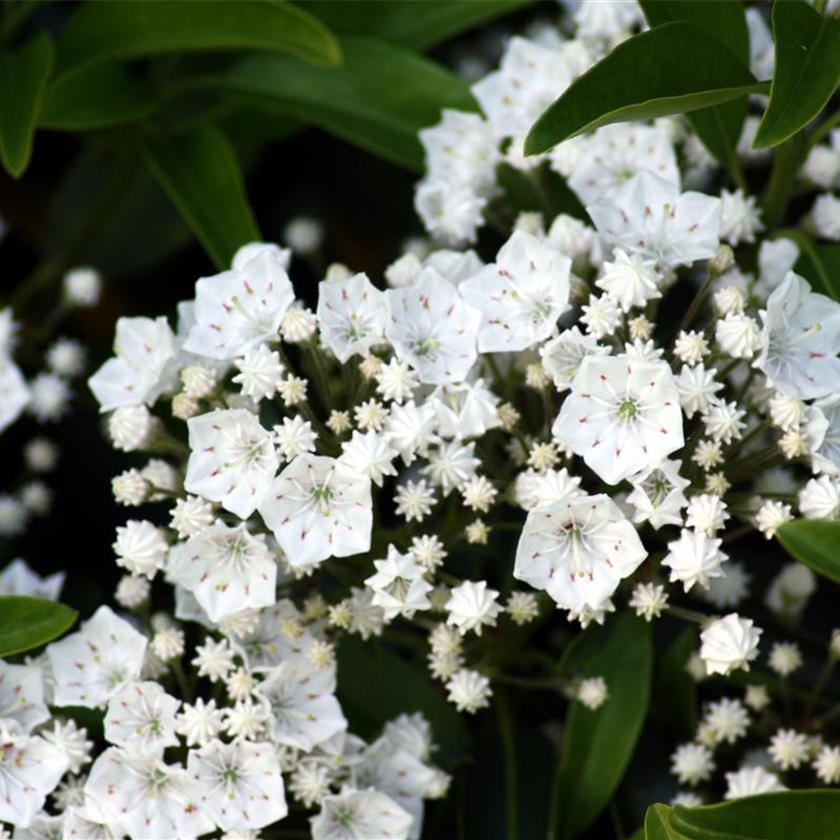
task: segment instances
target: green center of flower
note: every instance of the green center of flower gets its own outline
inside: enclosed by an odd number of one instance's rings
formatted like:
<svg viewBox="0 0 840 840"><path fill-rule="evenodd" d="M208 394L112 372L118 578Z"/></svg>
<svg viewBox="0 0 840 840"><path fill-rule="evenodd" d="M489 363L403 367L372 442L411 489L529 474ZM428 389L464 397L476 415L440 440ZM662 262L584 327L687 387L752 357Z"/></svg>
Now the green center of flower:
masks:
<svg viewBox="0 0 840 840"><path fill-rule="evenodd" d="M627 421L632 419L638 414L638 405L636 401L628 398L621 401L618 407L618 418L623 421Z"/></svg>

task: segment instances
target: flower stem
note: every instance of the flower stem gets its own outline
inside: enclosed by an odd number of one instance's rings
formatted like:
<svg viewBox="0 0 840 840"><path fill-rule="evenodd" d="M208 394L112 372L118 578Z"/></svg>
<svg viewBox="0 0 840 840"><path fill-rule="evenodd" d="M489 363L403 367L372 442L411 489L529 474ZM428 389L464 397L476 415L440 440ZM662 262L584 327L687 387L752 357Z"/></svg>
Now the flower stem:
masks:
<svg viewBox="0 0 840 840"><path fill-rule="evenodd" d="M691 302L682 320L677 331L677 336L682 332L687 330L696 316L710 289L714 276L711 271L707 271L706 277Z"/></svg>
<svg viewBox="0 0 840 840"><path fill-rule="evenodd" d="M778 147L775 156L768 184L762 200L764 215L764 221L769 230L780 226L785 217L795 178L805 150L804 135L800 132Z"/></svg>
<svg viewBox="0 0 840 840"><path fill-rule="evenodd" d="M503 748L505 765L505 782L506 800L505 804L506 822L506 837L510 840L518 840L517 789L517 778L516 745L513 720L510 711L507 695L504 690L497 690L495 703L499 732Z"/></svg>

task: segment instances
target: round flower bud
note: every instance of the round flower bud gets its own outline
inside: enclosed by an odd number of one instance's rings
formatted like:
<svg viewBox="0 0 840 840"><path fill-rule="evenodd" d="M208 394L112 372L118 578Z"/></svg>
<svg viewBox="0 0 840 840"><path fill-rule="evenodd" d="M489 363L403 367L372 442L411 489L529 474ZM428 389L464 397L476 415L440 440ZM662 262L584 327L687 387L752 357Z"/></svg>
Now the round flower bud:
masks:
<svg viewBox="0 0 840 840"><path fill-rule="evenodd" d="M117 408L108 418L108 429L113 446L117 449L127 452L135 451L141 449L148 443L152 428L153 419L147 407L142 405Z"/></svg>
<svg viewBox="0 0 840 840"><path fill-rule="evenodd" d="M304 255L309 255L318 251L323 243L324 235L323 225L316 219L305 216L299 216L291 220L284 228L283 237L286 243L291 247L294 252Z"/></svg>
<svg viewBox="0 0 840 840"><path fill-rule="evenodd" d="M195 416L199 413L200 409L198 401L184 392L182 392L173 396L172 403L172 415L178 419L187 420Z"/></svg>
<svg viewBox="0 0 840 840"><path fill-rule="evenodd" d="M816 199L811 212L811 220L818 235L825 239L836 241L840 240L840 200L831 194L825 193Z"/></svg>
<svg viewBox="0 0 840 840"><path fill-rule="evenodd" d="M709 260L709 269L711 273L719 276L724 274L732 268L735 264L735 259L733 250L728 244L721 244L714 256Z"/></svg>
<svg viewBox="0 0 840 840"><path fill-rule="evenodd" d="M145 603L149 596L151 588L151 584L147 578L135 575L124 575L119 582L115 594L115 598L120 605L128 609L134 609Z"/></svg>
<svg viewBox="0 0 840 840"><path fill-rule="evenodd" d="M126 506L138 506L146 500L149 488L148 484L138 470L130 469L114 477L111 482L112 492L117 503Z"/></svg>
<svg viewBox="0 0 840 840"><path fill-rule="evenodd" d="M181 379L183 386L183 393L194 399L200 399L209 396L215 388L217 383L217 374L211 369L197 365L192 365L184 368L181 372Z"/></svg>
<svg viewBox="0 0 840 840"><path fill-rule="evenodd" d="M63 280L64 295L69 304L81 307L92 307L96 305L100 298L102 283L101 275L96 269L89 267L80 267L65 273Z"/></svg>

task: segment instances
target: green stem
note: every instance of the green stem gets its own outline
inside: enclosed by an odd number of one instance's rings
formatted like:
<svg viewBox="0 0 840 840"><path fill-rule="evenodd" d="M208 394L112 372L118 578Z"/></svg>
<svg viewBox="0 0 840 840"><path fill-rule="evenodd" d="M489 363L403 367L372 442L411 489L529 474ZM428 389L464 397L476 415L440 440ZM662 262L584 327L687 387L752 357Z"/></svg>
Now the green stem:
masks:
<svg viewBox="0 0 840 840"><path fill-rule="evenodd" d="M768 229L779 227L785 217L795 178L796 173L800 166L805 149L804 137L801 132L778 147L775 156L767 188L762 200L764 215L764 222Z"/></svg>
<svg viewBox="0 0 840 840"><path fill-rule="evenodd" d="M677 336L688 328L697 314L710 289L714 276L711 271L708 271L702 284L697 291L686 312L681 322L677 331Z"/></svg>
<svg viewBox="0 0 840 840"><path fill-rule="evenodd" d="M819 700L821 695L827 684L834 667L836 660L829 647L825 660L812 689L803 713L803 723L807 721L813 711Z"/></svg>
<svg viewBox="0 0 840 840"><path fill-rule="evenodd" d="M701 625L705 625L710 619L710 617L700 612L674 605L668 605L664 610L671 615L680 619Z"/></svg>
<svg viewBox="0 0 840 840"><path fill-rule="evenodd" d="M560 836L559 815L562 780L561 767L561 762L558 757L552 779L548 811L547 840L557 840Z"/></svg>
<svg viewBox="0 0 840 840"><path fill-rule="evenodd" d="M516 745L513 721L505 690L497 690L495 704L500 735L504 753L506 793L506 823L507 827L506 836L509 840L517 840L518 836L517 801L517 780Z"/></svg>

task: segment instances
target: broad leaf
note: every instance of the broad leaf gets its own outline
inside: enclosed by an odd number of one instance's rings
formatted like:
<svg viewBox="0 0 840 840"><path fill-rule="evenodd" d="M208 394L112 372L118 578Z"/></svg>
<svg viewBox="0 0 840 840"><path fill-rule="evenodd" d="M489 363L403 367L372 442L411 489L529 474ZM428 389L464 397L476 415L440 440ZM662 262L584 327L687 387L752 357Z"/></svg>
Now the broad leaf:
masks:
<svg viewBox="0 0 840 840"><path fill-rule="evenodd" d="M603 125L625 121L658 117L702 109L765 90L766 86L758 83L740 59L719 41L694 24L679 21L664 24L628 39L571 84L567 89L539 118L526 138L525 154L541 153L568 138Z"/></svg>
<svg viewBox="0 0 840 840"><path fill-rule="evenodd" d="M798 519L781 526L776 533L776 538L790 555L806 565L819 574L835 582L840 584L840 522L816 521Z"/></svg>
<svg viewBox="0 0 840 840"><path fill-rule="evenodd" d="M339 63L340 52L333 36L317 19L290 3L255 0L194 0L190 2L159 2L152 0L100 3L89 0L78 7L62 30L58 40L58 74L77 72L86 67L120 59L144 57L169 52L250 49L286 52L316 63L331 65Z"/></svg>
<svg viewBox="0 0 840 840"><path fill-rule="evenodd" d="M561 663L564 670L584 677L601 675L607 683L609 698L598 710L591 710L574 701L568 711L557 785L560 795L558 804L561 836L565 838L577 837L593 822L609 802L622 779L633 752L645 718L649 701L653 655L650 625L630 613L624 613L611 620L603 627L594 627L583 634L571 645Z"/></svg>
<svg viewBox="0 0 840 840"><path fill-rule="evenodd" d="M810 840L837 840L840 821L840 790L796 790L741 798L715 805L692 808L676 806L670 816L670 827L677 832L676 837L684 836L688 840L790 840L795 837Z"/></svg>
<svg viewBox="0 0 840 840"><path fill-rule="evenodd" d="M691 739L697 727L697 684L685 668L691 655L698 647L697 632L691 627L678 636L658 659L654 693L656 701L655 708L661 711L665 724L674 730L684 739Z"/></svg>
<svg viewBox="0 0 840 840"><path fill-rule="evenodd" d="M647 20L652 27L679 20L695 24L730 49L745 67L749 67L749 36L746 20L744 3L740 0L639 0ZM736 149L747 113L748 103L745 96L730 102L692 112L688 117L697 134L710 152L723 164L730 167L738 167Z"/></svg>
<svg viewBox="0 0 840 840"><path fill-rule="evenodd" d="M822 111L840 83L840 21L820 14L802 0L776 0L772 12L772 19L776 56L776 67L770 91L770 100L759 127L754 143L754 148L766 148L778 145L801 130Z"/></svg>
<svg viewBox="0 0 840 840"><path fill-rule="evenodd" d="M239 165L228 140L218 128L207 125L174 137L147 136L141 139L141 147L149 169L180 212L219 270L228 268L235 251L242 245L261 237L247 198Z"/></svg>
<svg viewBox="0 0 840 840"><path fill-rule="evenodd" d="M800 250L800 256L793 269L810 282L815 291L825 294L834 299L840 301L840 244L815 243L807 234L798 229L785 228L775 232L772 238L788 238L795 242Z"/></svg>
<svg viewBox="0 0 840 840"><path fill-rule="evenodd" d="M353 677L339 680L338 696L351 722L351 729L364 737L376 736L386 722L405 712L421 711L431 723L435 741L439 746L438 758L443 761L461 756L473 747L471 737L461 717L447 701L443 692L430 680L424 662L410 663L380 643L364 642L352 637L344 637L338 651L339 672Z"/></svg>
<svg viewBox="0 0 840 840"><path fill-rule="evenodd" d="M33 138L47 82L54 63L54 49L51 37L40 31L16 50L0 49L0 158L4 167L16 179L26 170L31 154Z"/></svg>
<svg viewBox="0 0 840 840"><path fill-rule="evenodd" d="M678 833L671 825L672 807L657 803L649 807L646 813L644 825L643 840L685 840L684 836Z"/></svg>
<svg viewBox="0 0 840 840"><path fill-rule="evenodd" d="M406 47L425 49L477 25L527 7L535 0L426 0L420 5L414 0L389 0L384 3L380 0L310 0L300 5L337 33L363 35L373 37Z"/></svg>
<svg viewBox="0 0 840 840"><path fill-rule="evenodd" d="M31 597L11 596L0 596L0 658L29 650L45 644L61 635L72 626L77 617L77 612L66 605L49 600Z"/></svg>
<svg viewBox="0 0 840 840"><path fill-rule="evenodd" d="M224 76L197 80L193 84L211 86L260 97L286 115L317 126L395 163L418 170L422 169L423 153L417 135L418 130L439 121L441 108L474 109L474 103L465 83L439 65L400 47L361 37L347 36L340 40L344 61L339 70L309 66L289 57L263 53L247 57Z"/></svg>
<svg viewBox="0 0 840 840"><path fill-rule="evenodd" d="M151 113L156 103L156 98L153 87L146 78L132 74L126 65L115 61L107 66L96 65L62 77L52 84L47 91L39 122L41 126L53 129L72 131L87 131L141 120Z"/></svg>

